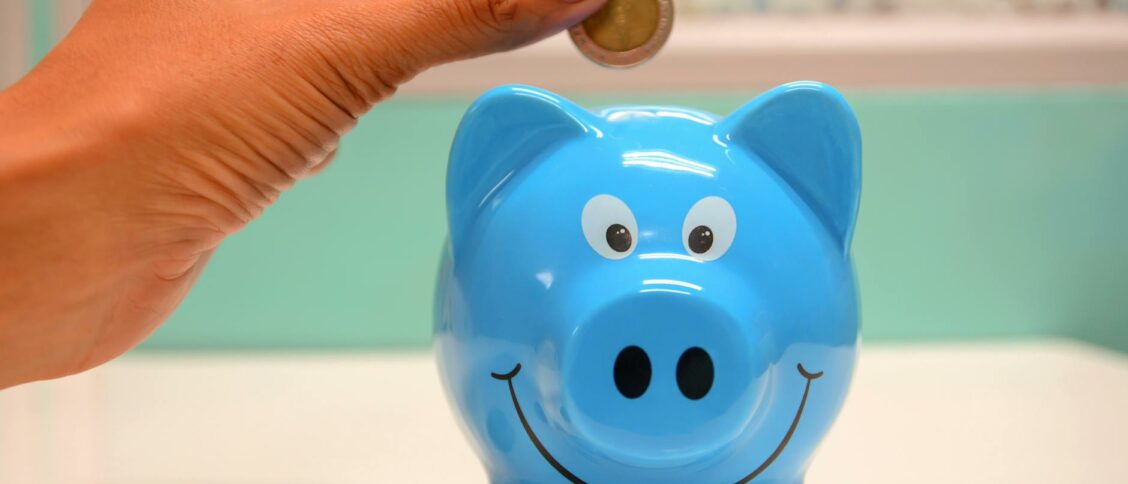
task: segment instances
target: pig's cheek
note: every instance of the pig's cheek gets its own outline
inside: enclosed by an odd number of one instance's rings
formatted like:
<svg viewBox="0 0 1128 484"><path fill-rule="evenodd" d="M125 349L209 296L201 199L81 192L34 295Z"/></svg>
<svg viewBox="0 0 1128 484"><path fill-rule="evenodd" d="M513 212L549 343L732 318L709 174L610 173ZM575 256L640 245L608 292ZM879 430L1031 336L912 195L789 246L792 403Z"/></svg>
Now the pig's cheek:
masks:
<svg viewBox="0 0 1128 484"><path fill-rule="evenodd" d="M489 411L486 420L486 428L488 439L493 446L504 453L508 453L514 446L516 439L514 428L507 414L499 409L494 409Z"/></svg>

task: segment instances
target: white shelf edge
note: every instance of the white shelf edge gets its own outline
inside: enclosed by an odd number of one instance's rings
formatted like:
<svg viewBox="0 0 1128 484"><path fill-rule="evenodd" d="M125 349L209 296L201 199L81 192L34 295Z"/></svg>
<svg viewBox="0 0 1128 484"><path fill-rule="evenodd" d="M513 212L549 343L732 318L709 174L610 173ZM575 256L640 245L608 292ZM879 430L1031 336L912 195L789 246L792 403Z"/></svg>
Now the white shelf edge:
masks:
<svg viewBox="0 0 1128 484"><path fill-rule="evenodd" d="M634 69L614 70L597 66L582 58L564 34L516 51L442 66L424 73L403 87L402 92L415 94L476 93L502 83L526 83L554 90L583 91L758 89L797 79L814 79L845 87L897 87L1128 84L1128 15L1039 18L1013 17L968 18L958 17L921 18L849 17L827 18L741 18L722 20L689 19L677 22L668 45L650 62Z"/></svg>

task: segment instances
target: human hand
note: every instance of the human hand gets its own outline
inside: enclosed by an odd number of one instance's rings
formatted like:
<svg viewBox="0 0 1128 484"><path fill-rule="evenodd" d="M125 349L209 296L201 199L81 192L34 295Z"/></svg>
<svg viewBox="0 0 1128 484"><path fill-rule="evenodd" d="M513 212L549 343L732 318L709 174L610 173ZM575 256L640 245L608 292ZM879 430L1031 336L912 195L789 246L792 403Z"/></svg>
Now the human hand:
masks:
<svg viewBox="0 0 1128 484"><path fill-rule="evenodd" d="M23 80L0 95L0 387L81 372L118 356L141 341L173 312L221 241L254 219L296 181L320 170L335 153L340 136L353 127L358 117L420 71L434 65L510 49L544 38L587 17L605 0L171 0L161 1L95 0L68 37Z"/></svg>

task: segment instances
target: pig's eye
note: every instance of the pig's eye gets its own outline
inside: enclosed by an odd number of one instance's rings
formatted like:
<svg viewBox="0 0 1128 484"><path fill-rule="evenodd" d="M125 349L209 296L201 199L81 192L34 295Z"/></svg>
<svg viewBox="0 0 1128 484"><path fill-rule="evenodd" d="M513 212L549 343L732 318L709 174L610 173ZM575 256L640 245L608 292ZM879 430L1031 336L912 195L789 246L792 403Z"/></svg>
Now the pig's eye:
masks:
<svg viewBox="0 0 1128 484"><path fill-rule="evenodd" d="M637 231L637 224L633 214L625 203L614 196L604 194L595 196L588 201L583 209L581 219L584 235L590 246L600 255L608 259L616 260L627 257L634 250Z"/></svg>
<svg viewBox="0 0 1128 484"><path fill-rule="evenodd" d="M683 224L682 239L687 251L691 256L700 260L709 261L719 258L726 252L732 243L736 230L736 218L733 209L729 203L721 197L711 196L700 200L690 209Z"/></svg>

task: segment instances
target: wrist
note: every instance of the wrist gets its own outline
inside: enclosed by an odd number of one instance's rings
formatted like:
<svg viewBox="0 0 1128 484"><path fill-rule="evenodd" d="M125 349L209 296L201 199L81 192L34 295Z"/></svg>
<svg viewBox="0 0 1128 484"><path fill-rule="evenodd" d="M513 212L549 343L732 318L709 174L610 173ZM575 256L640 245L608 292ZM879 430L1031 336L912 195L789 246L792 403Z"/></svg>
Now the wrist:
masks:
<svg viewBox="0 0 1128 484"><path fill-rule="evenodd" d="M105 316L106 289L114 286L123 273L116 232L109 228L119 213L111 194L113 189L106 186L106 140L99 134L117 131L121 120L92 120L80 110L66 109L38 84L41 78L31 77L0 94L0 235L0 343L0 388L73 373L84 357L83 349L90 346L91 334L81 330Z"/></svg>

